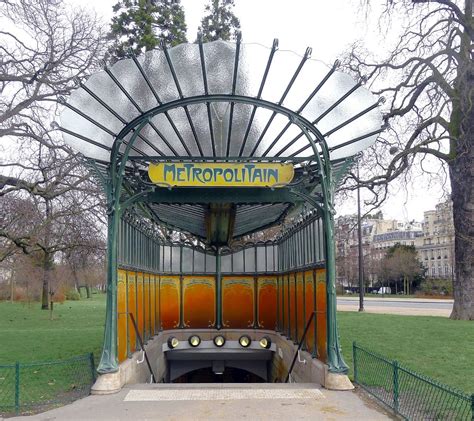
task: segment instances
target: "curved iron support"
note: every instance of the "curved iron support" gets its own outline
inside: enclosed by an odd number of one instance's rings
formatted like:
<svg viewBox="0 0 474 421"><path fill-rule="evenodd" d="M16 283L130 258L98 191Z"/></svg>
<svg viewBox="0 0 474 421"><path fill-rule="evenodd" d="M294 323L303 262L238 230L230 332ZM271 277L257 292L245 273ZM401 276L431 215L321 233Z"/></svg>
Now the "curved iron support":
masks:
<svg viewBox="0 0 474 421"><path fill-rule="evenodd" d="M122 182L128 155L135 140L138 136L142 128L148 123L148 118L139 124L126 147L123 156L124 159L118 164L118 152L120 144L124 141L122 137L117 143L117 147L112 155L112 159L111 166L109 170L109 179L107 183L108 223L107 246L107 289L106 314L103 349L100 362L97 369L98 374L118 372L117 345L117 269L118 235L120 219L122 213L126 208L120 203L120 199L122 188ZM130 200L124 203L129 204Z"/></svg>
<svg viewBox="0 0 474 421"><path fill-rule="evenodd" d="M318 162L323 201L322 206L312 197L304 192L296 191L291 192L295 195L303 198L311 205L322 211L325 235L326 257L326 271L327 315L327 331L328 335L327 340L328 364L330 372L347 374L348 367L343 358L338 336L337 321L337 302L335 281L336 277L335 262L334 221L334 212L333 201L334 187L332 181L332 171L327 148L323 147L322 151L324 162L322 161L317 149L316 145L305 127L300 125L300 128L307 138L315 152L315 157Z"/></svg>

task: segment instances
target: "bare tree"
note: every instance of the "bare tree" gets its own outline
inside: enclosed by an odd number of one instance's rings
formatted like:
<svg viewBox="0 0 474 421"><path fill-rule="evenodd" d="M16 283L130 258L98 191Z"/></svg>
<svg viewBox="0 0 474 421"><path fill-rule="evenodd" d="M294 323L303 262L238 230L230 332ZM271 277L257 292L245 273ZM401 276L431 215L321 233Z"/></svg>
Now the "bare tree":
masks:
<svg viewBox="0 0 474 421"><path fill-rule="evenodd" d="M2 241L2 253L11 255L16 247L27 253L37 253L41 256L42 274L42 308L48 309L48 294L55 253L71 248L84 246L84 237L71 241L70 230L79 216L89 218L91 225L100 222L100 193L80 161L63 143L58 134L51 130L50 125L56 115L59 96L68 94L74 87L74 80L85 76L94 70L95 64L103 55L105 44L100 22L93 16L79 9L71 10L62 0L40 0L33 2L22 0L0 0L0 21L2 25L0 32L0 134L3 148L14 145L1 161L0 194L2 202L11 197L10 204L27 201L35 218L28 218L28 210L1 219L0 234Z"/></svg>
<svg viewBox="0 0 474 421"><path fill-rule="evenodd" d="M398 43L388 57L382 61L373 59L359 47L354 48L346 64L348 68L360 75L365 74L375 94L386 96L388 108L385 119L390 128L387 135L365 155L368 176L358 181L355 173L351 176L375 194L374 202L380 202L386 196L388 183L400 176L410 177L417 169L432 171L437 162L442 164L440 169L446 168L449 174L455 231L455 278L453 282L455 301L451 318L474 320L474 281L473 277L474 241L474 200L473 196L474 176L473 152L474 108L474 64L473 55L474 35L473 0L406 0L397 2L388 1L384 15L386 19L404 27L403 33Z"/></svg>

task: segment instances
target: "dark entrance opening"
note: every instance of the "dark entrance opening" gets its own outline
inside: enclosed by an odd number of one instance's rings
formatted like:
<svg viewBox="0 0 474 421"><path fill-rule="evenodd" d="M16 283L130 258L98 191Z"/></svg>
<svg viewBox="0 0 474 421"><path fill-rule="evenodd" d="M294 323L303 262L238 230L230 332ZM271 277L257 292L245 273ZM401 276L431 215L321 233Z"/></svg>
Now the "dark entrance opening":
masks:
<svg viewBox="0 0 474 421"><path fill-rule="evenodd" d="M216 374L211 367L206 367L186 373L174 380L173 383L264 383L266 380L255 374L242 369L227 366L222 374Z"/></svg>

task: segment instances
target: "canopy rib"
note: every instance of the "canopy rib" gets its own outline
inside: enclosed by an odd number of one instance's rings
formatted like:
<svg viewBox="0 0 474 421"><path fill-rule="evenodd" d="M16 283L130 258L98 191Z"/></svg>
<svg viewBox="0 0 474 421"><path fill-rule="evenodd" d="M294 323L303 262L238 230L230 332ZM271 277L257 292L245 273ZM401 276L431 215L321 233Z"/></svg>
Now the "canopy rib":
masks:
<svg viewBox="0 0 474 421"><path fill-rule="evenodd" d="M281 106L292 87L305 63L308 59L311 53L311 49L307 48L304 55L297 68L285 90L282 96L277 104ZM267 131L277 114L276 112L273 112L264 129L260 135L257 141L250 154L250 155L254 155Z"/></svg>
<svg viewBox="0 0 474 421"><path fill-rule="evenodd" d="M199 49L201 68L204 86L205 95L209 94L208 88L208 84L206 66L202 40L202 34L200 34L198 42L199 44ZM211 114L210 103L206 101L206 106L208 118L208 122L211 139L211 143L213 154L216 157L216 149L212 119Z"/></svg>
<svg viewBox="0 0 474 421"><path fill-rule="evenodd" d="M275 53L278 48L278 39L274 39L271 51L270 52L265 69L260 85L259 90L257 95L257 99L260 99L266 82L267 78ZM240 147L239 156L242 156L254 119L257 108L257 106L253 106L252 112L250 117L244 137Z"/></svg>
<svg viewBox="0 0 474 421"><path fill-rule="evenodd" d="M239 32L237 36L236 49L234 62L234 66L232 83L232 87L231 94L235 95L236 84L237 82L238 70L240 50L241 42L241 33ZM225 155L228 156L230 151L230 144L232 133L232 128L234 109L234 102L230 102L230 108L229 123L227 140L226 151Z"/></svg>
<svg viewBox="0 0 474 421"><path fill-rule="evenodd" d="M297 111L298 114L300 114L326 82L335 71L337 67L337 61L321 81L311 93ZM269 153L281 138L291 125L291 122L288 122L282 130L276 137L269 147L265 151L262 155L265 156Z"/></svg>
<svg viewBox="0 0 474 421"><path fill-rule="evenodd" d="M180 98L182 99L184 98L182 90L175 70L173 62L170 56L166 45L162 42L162 47L170 70ZM187 106L183 106L189 124L191 129L197 146L200 154L202 157L203 153L202 148L196 132L195 127L190 114ZM187 149L187 153L191 156L191 152Z"/></svg>

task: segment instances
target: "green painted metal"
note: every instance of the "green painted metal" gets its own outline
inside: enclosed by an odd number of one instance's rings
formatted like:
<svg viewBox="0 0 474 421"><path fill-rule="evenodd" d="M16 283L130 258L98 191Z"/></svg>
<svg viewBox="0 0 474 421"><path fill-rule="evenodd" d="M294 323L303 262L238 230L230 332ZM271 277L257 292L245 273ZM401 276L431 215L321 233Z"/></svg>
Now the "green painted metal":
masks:
<svg viewBox="0 0 474 421"><path fill-rule="evenodd" d="M399 382L399 366L397 361L393 361L393 407L394 409L398 414L399 410L399 397L400 393Z"/></svg>
<svg viewBox="0 0 474 421"><path fill-rule="evenodd" d="M19 413L20 407L20 363L16 361L15 366L15 412L18 416Z"/></svg>
<svg viewBox="0 0 474 421"><path fill-rule="evenodd" d="M380 401L395 411L398 416L407 420L474 420L474 395L470 396L453 388L414 371L398 363L362 347L354 342L353 347L354 369L354 382Z"/></svg>
<svg viewBox="0 0 474 421"><path fill-rule="evenodd" d="M125 171L126 159L135 140L144 126L148 123L148 119L142 121L135 131L126 147L123 155L125 159L118 163L117 160L118 149L123 140L122 138L114 144L118 147L113 151L109 178L107 188L108 217L107 244L107 288L106 317L104 333L104 343L101 358L97 370L101 374L118 371L117 348L117 279L118 235L121 213L126 209L121 207L120 200L122 187L122 183Z"/></svg>
<svg viewBox="0 0 474 421"><path fill-rule="evenodd" d="M343 358L339 340L337 325L337 312L336 289L335 281L336 277L335 256L334 223L334 193L335 185L332 178L332 169L326 142L323 142L322 153L322 159L318 151L317 146L311 137L306 127L300 126L301 131L306 137L313 148L314 156L318 163L320 182L322 190L322 204L306 193L293 191L294 194L306 198L307 201L316 208L322 211L324 225L326 254L326 279L327 283L326 287L327 297L327 340L328 364L330 372L348 374L348 367Z"/></svg>
<svg viewBox="0 0 474 421"><path fill-rule="evenodd" d="M216 251L216 329L220 330L222 327L222 284L221 261L221 250L219 246Z"/></svg>

